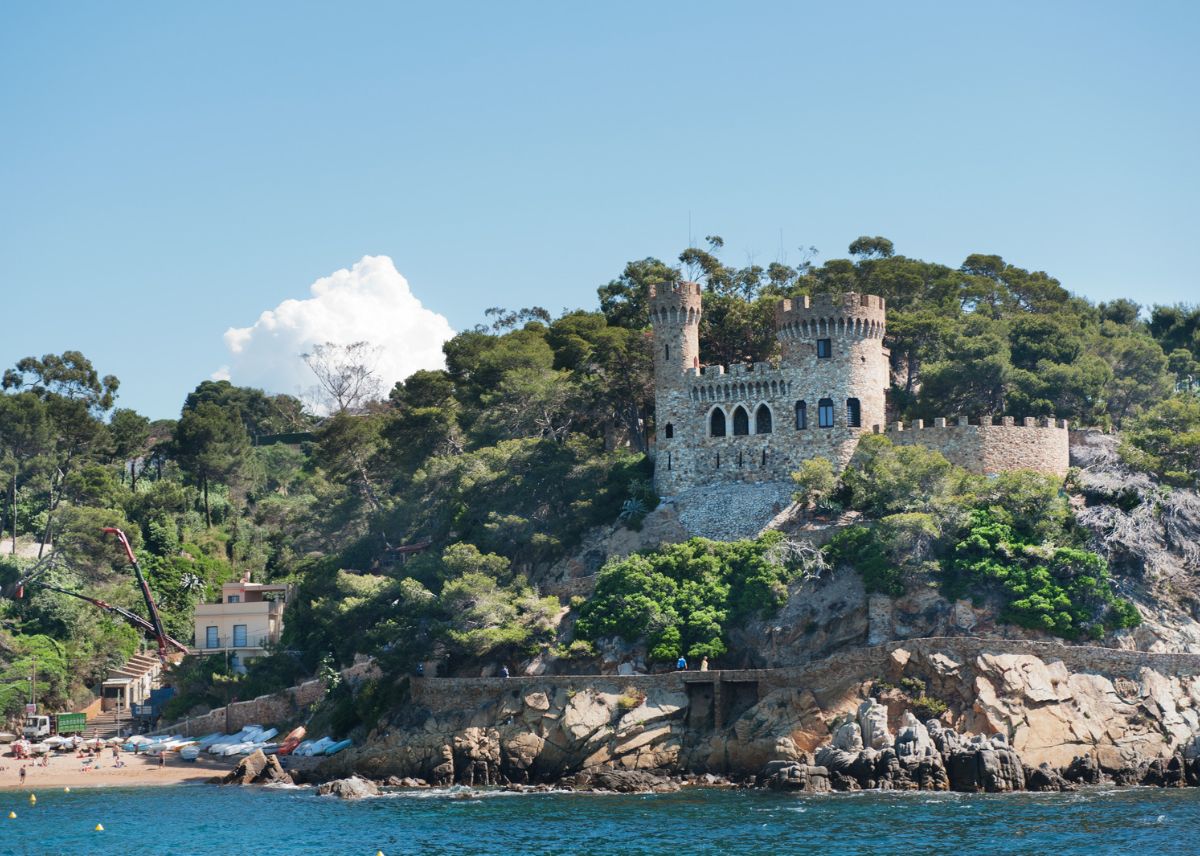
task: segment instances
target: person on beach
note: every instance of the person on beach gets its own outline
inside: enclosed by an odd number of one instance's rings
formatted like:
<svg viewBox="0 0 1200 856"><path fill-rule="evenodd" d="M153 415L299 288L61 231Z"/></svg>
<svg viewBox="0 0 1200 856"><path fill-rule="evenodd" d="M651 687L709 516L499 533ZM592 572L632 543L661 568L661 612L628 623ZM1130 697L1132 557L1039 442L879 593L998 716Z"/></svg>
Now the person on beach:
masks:
<svg viewBox="0 0 1200 856"><path fill-rule="evenodd" d="M22 786L25 784L27 773L26 768L23 764L20 769L19 776L20 783Z"/></svg>
<svg viewBox="0 0 1200 856"><path fill-rule="evenodd" d="M165 752L159 752L159 761L158 765L160 769L165 768Z"/></svg>
<svg viewBox="0 0 1200 856"><path fill-rule="evenodd" d="M685 657L681 654L678 659L676 665L677 671L683 671L687 669L687 662Z"/></svg>

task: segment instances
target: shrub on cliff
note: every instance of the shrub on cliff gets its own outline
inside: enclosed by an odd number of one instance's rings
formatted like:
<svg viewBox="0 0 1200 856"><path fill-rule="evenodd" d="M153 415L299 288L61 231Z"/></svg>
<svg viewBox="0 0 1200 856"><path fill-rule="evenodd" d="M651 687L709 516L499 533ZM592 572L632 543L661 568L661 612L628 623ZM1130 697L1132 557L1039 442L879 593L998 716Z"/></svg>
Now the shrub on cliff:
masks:
<svg viewBox="0 0 1200 856"><path fill-rule="evenodd" d="M580 638L592 641L616 635L630 642L645 640L652 660L670 661L682 654L694 658L725 653L727 629L755 616L773 614L787 599L787 584L796 570L773 559L771 550L783 537L778 533L769 533L756 540L716 542L698 538L659 550L608 562L600 572L593 596L581 608L575 631Z"/></svg>
<svg viewBox="0 0 1200 856"><path fill-rule="evenodd" d="M947 462L940 454L919 447L896 447L884 436L866 436L841 478L838 491L856 509L877 520L838 532L825 550L832 563L856 567L868 592L900 596L914 580L939 581L947 598L999 599L1002 620L1069 638L1102 636L1105 629L1135 626L1141 619L1132 604L1114 595L1104 558L1080 548L1067 501L1057 478L1021 470L987 477L972 474Z"/></svg>
<svg viewBox="0 0 1200 856"><path fill-rule="evenodd" d="M1161 402L1136 419L1124 435L1121 454L1126 463L1137 469L1156 474L1167 484L1186 487L1200 487L1200 398L1193 394L1181 394Z"/></svg>

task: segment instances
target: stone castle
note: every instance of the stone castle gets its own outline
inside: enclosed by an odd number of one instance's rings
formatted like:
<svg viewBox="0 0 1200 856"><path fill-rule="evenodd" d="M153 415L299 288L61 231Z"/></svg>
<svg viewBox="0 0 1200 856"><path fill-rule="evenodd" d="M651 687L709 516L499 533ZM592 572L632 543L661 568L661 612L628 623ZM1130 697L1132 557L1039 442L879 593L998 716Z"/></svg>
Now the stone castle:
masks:
<svg viewBox="0 0 1200 856"><path fill-rule="evenodd" d="M699 329L703 306L699 283L683 282L650 292L650 314L654 335L656 420L655 485L662 496L674 496L698 487L725 484L787 484L801 461L821 455L843 468L864 432L885 432L894 443L923 445L938 450L954 463L982 474L1025 468L1064 476L1068 466L1068 433L1066 421L1050 419L937 419L932 423L886 423L889 353L883 342L886 329L886 302L878 296L852 293L781 300L776 309L776 326L781 352L780 364L760 363L731 366L700 366Z"/></svg>

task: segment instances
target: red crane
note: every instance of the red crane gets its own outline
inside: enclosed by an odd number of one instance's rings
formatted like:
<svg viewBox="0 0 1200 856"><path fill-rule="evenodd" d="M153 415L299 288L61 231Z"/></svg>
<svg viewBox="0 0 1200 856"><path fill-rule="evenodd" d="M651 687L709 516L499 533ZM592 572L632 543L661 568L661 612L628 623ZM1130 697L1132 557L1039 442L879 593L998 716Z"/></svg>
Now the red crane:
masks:
<svg viewBox="0 0 1200 856"><path fill-rule="evenodd" d="M126 536L119 528L106 527L102 531L108 534L114 534L123 547L132 566L147 608L150 620L145 619L128 609L38 580L38 576L55 565L55 556L50 556L47 560L39 561L30 572L15 584L13 595L17 598L23 597L25 585L34 585L82 600L122 618L132 625L155 638L160 659L166 662L171 647L185 654L189 651L187 646L171 637L166 633L156 604Z"/></svg>

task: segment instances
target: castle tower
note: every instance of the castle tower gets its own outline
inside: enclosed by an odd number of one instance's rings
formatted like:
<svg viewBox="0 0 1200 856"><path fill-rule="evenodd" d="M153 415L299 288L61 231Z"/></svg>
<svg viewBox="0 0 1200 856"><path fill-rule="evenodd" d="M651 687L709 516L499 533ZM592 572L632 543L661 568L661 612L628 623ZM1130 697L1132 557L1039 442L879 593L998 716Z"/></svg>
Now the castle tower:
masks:
<svg viewBox="0 0 1200 856"><path fill-rule="evenodd" d="M689 390L699 370L699 325L702 312L701 286L694 282L681 282L651 288L649 309L653 332L656 427L655 480L661 490L673 493L682 475L680 453L701 438L700 420L693 418Z"/></svg>
<svg viewBox="0 0 1200 856"><path fill-rule="evenodd" d="M886 417L886 392L889 382L888 350L882 344L886 328L885 302L881 297L851 292L843 295L820 295L781 301L776 310L777 333L782 349L782 364L803 381L796 388L808 390L815 401L804 400L805 418L817 429L824 428L827 421L837 430L848 428L870 432L875 425L884 426ZM832 406L832 413L820 410Z"/></svg>
<svg viewBox="0 0 1200 856"><path fill-rule="evenodd" d="M655 344L654 375L657 389L681 385L683 375L692 369L699 368L699 326L702 308L700 284L693 282L682 282L656 288L652 284L650 292L650 314Z"/></svg>

